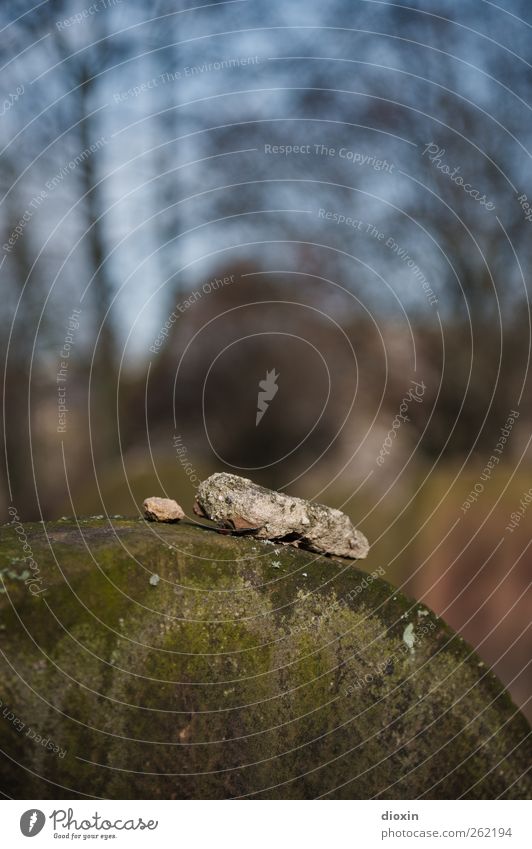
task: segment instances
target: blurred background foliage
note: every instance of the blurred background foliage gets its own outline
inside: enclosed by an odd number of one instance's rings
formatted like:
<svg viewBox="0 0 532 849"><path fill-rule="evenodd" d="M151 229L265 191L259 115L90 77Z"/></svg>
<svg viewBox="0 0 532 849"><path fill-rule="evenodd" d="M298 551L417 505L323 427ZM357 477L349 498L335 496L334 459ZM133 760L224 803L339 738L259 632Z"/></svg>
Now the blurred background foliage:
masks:
<svg viewBox="0 0 532 849"><path fill-rule="evenodd" d="M168 493L190 511L196 480L222 468L345 509L373 542L368 568L383 565L389 578L429 604L477 647L523 704L531 693L525 666L531 510L512 534L504 530L530 483L530 314L528 293L532 230L518 197L532 191L530 176L532 51L530 3L517 0L499 6L486 0L436 0L395 3L336 0L324 3L239 0L194 6L168 0L100 0L93 13L88 2L10 0L0 6L2 88L0 207L2 294L0 336L4 369L4 482L0 496L4 512L12 501L26 521L77 513L137 515L144 496ZM66 431L58 433L58 370L73 308L81 310L68 361ZM460 508L480 478L512 410L519 412L498 463L469 510ZM425 386L421 403L413 402L382 465L375 461L413 379ZM272 367L279 373L279 391L258 428L255 424L258 383ZM479 190L482 204L457 184L453 174ZM158 335L172 314L179 315L165 337ZM444 152L431 162L427 146Z"/></svg>

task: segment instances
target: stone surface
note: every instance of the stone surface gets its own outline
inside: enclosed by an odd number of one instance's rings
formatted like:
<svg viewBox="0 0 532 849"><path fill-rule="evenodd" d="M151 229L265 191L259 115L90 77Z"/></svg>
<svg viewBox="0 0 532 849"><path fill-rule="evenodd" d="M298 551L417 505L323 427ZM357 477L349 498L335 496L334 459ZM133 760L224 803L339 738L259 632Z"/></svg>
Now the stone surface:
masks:
<svg viewBox="0 0 532 849"><path fill-rule="evenodd" d="M224 535L184 523L150 527L142 520L90 520L25 525L24 547L13 526L2 526L0 537L0 772L0 791L15 799L80 798L384 798L530 798L532 781L526 775L532 756L528 725L497 680L472 650L427 608L408 599L377 576L385 570L374 562L372 575L361 571L354 564L243 536ZM155 574L161 577L155 589L148 579ZM408 625L409 645L402 640Z"/></svg>
<svg viewBox="0 0 532 849"><path fill-rule="evenodd" d="M185 513L179 504L175 501L171 499L156 497L151 497L144 500L143 505L143 511L146 519L150 521L163 522L171 523L179 521L185 517Z"/></svg>
<svg viewBox="0 0 532 849"><path fill-rule="evenodd" d="M245 478L226 473L216 473L200 484L196 498L195 512L233 530L248 531L259 538L285 541L317 552L350 558L365 558L369 550L368 542L362 533L355 528L348 517L339 510L262 487Z"/></svg>

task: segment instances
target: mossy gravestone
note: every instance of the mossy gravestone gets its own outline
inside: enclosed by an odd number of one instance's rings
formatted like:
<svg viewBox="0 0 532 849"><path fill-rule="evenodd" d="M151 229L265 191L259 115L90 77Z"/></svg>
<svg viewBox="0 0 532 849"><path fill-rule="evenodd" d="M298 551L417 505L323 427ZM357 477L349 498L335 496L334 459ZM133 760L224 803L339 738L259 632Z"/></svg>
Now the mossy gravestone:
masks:
<svg viewBox="0 0 532 849"><path fill-rule="evenodd" d="M0 787L5 795L21 798L228 798L509 798L530 796L530 781L524 776L531 761L528 726L500 684L468 646L423 606L408 600L379 578L371 579L353 564L246 537L226 535L188 525L149 525L143 521L89 520L1 528L1 626Z"/></svg>

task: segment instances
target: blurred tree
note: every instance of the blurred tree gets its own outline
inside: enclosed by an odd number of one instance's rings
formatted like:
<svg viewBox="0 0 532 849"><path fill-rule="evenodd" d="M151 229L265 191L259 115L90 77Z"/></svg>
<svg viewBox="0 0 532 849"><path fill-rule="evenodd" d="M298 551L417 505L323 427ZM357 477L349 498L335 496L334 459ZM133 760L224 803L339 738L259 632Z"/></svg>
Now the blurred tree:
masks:
<svg viewBox="0 0 532 849"><path fill-rule="evenodd" d="M37 351L57 351L57 332L66 308L87 288L85 329L77 350L80 392L75 401L85 411L88 370L93 363L93 436L100 463L114 462L119 451L114 416L118 361L124 352L123 371L136 404L126 431L129 447L144 426L143 386L134 387L149 359L149 340L177 302L207 280L246 265L254 272L275 272L285 293L295 292L292 274L308 275L304 293L311 304L338 318L347 299L352 305L350 332L364 351L364 372L377 377L366 381L359 416L386 428L404 391L406 365L418 354L418 370L431 378L425 406L416 410L418 434L431 416L418 456L460 456L489 447L499 422L520 397L528 359L529 329L528 284L521 276L532 260L528 224L517 198L526 191L530 154L529 87L532 62L527 3L515 0L507 10L481 0L476 5L439 0L430 9L416 0L407 6L334 0L326 5L223 2L197 8L162 0L149 5L116 3L84 17L81 3L63 0L30 6L27 0L14 0L0 9L1 53L6 88L26 82L24 96L3 116L2 139L7 151L2 227L9 234L28 201L54 175L103 136L105 143L96 155L84 156L56 187L20 242L20 259L8 256L2 272L18 275L20 292L37 251L39 260L31 275L31 325L44 304L54 318L39 328ZM153 410L165 407L176 359L194 324L187 315L155 375L162 400L152 398ZM54 358L42 358L39 388L53 395ZM472 198L452 176L458 174L496 205L494 211ZM367 321L366 309L379 320L383 334L358 338ZM212 337L197 360L198 376L222 339ZM294 437L287 418L270 438L284 445ZM81 426L77 437L87 448L78 476L84 483L89 456L87 433ZM323 435L316 427L308 454L320 454ZM233 376L219 374L220 399L227 395ZM251 447L239 434L232 460ZM355 431L345 431L344 452L351 452ZM130 330L135 350L122 346ZM430 144L444 151L431 161ZM254 289L247 277L242 301ZM438 302L428 301L424 278ZM264 313L275 326L276 312Z"/></svg>

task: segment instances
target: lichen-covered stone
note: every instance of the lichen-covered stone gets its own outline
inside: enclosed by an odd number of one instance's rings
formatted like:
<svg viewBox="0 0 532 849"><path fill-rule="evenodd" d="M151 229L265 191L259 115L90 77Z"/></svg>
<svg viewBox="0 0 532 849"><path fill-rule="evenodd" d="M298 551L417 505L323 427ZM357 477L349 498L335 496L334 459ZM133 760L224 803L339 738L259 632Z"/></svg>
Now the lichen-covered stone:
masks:
<svg viewBox="0 0 532 849"><path fill-rule="evenodd" d="M2 527L0 549L4 593L0 595L0 790L14 798L316 798L527 798L531 796L529 728L500 684L469 647L426 608L407 599L378 577L384 570L375 563L370 576L350 564L247 537L225 536L186 524L149 527L141 520L74 520L45 525L25 525L25 551L13 527ZM39 595L29 591L35 569L40 572ZM31 579L23 577L29 550L33 559ZM154 574L161 578L155 588L149 578Z"/></svg>
<svg viewBox="0 0 532 849"><path fill-rule="evenodd" d="M151 497L144 500L143 505L143 510L145 518L151 521L172 523L177 522L184 518L185 514L182 508L175 500L157 497Z"/></svg>
<svg viewBox="0 0 532 849"><path fill-rule="evenodd" d="M200 484L196 498L195 512L224 526L237 530L245 530L260 538L285 541L317 552L350 558L363 558L367 556L369 545L364 535L353 526L348 516L339 510L262 487L245 478L227 473L216 473Z"/></svg>

